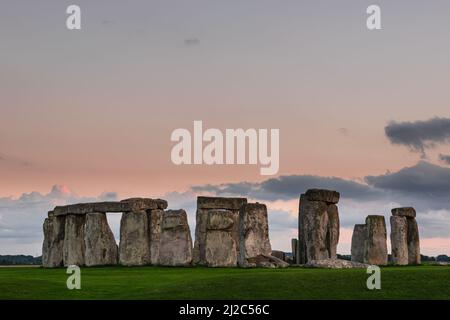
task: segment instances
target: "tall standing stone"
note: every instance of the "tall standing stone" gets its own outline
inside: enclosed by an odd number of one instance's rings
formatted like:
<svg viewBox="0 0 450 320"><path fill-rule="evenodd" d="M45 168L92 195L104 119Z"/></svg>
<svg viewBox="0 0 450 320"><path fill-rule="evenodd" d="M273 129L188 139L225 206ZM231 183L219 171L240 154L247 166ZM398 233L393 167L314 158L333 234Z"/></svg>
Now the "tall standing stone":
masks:
<svg viewBox="0 0 450 320"><path fill-rule="evenodd" d="M291 240L291 245L292 257L292 261L294 264L298 264L299 263L298 258L298 239L294 238L292 239Z"/></svg>
<svg viewBox="0 0 450 320"><path fill-rule="evenodd" d="M64 265L63 260L63 250L65 231L64 233L65 225L65 216L54 216L53 212L49 212L49 216L45 220L43 226L44 235L44 239L42 251L42 262L43 266L49 268L56 267L60 267Z"/></svg>
<svg viewBox="0 0 450 320"><path fill-rule="evenodd" d="M266 205L258 203L249 203L243 205L241 208L239 225L240 235L239 244L240 242L239 259L239 266L247 266L248 259L256 257L260 255L265 255L270 256L272 251L269 239L268 218Z"/></svg>
<svg viewBox="0 0 450 320"><path fill-rule="evenodd" d="M410 207L402 207L400 208L395 208L391 210L393 218L401 217L406 219L406 225L407 223L406 232L406 241L402 237L402 247L407 246L407 256L408 264L412 264L412 265L421 263L420 248L419 232L417 223L416 219L416 212L414 208ZM392 250L394 254L394 243L393 245Z"/></svg>
<svg viewBox="0 0 450 320"><path fill-rule="evenodd" d="M336 205L339 200L339 193L335 191L318 189L310 189L305 194L300 195L299 216L299 250L298 259L300 264L304 264L312 260L335 259L336 255L337 246L339 238L339 218L338 209Z"/></svg>
<svg viewBox="0 0 450 320"><path fill-rule="evenodd" d="M158 263L164 266L187 266L191 264L192 260L192 243L190 231L187 219L187 213L183 210L169 210L164 212L162 220L160 240L159 258Z"/></svg>
<svg viewBox="0 0 450 320"><path fill-rule="evenodd" d="M369 215L366 219L366 233L364 255L364 262L373 265L386 265L388 257L387 248L387 236L385 220L384 216L380 215Z"/></svg>
<svg viewBox="0 0 450 320"><path fill-rule="evenodd" d="M421 263L420 248L419 234L417 222L415 219L408 219L407 217L408 229L408 263L413 265Z"/></svg>
<svg viewBox="0 0 450 320"><path fill-rule="evenodd" d="M108 224L106 214L104 213L87 213L84 232L85 250L85 262L86 266L114 265L118 263L118 248L113 234Z"/></svg>
<svg viewBox="0 0 450 320"><path fill-rule="evenodd" d="M364 261L364 249L367 230L366 232L366 225L364 224L356 224L353 231L351 245L351 261L363 263Z"/></svg>
<svg viewBox="0 0 450 320"><path fill-rule="evenodd" d="M407 243L408 227L407 218L403 216L391 216L390 219L391 228L391 232L390 239L391 237L392 258L392 262L397 265L408 265L408 247Z"/></svg>
<svg viewBox="0 0 450 320"><path fill-rule="evenodd" d="M151 210L148 214L149 227L150 239L150 256L151 256L150 260L152 265L159 265L160 251L161 233L162 223L164 211L159 209L157 210Z"/></svg>
<svg viewBox="0 0 450 320"><path fill-rule="evenodd" d="M147 212L143 209L138 211L124 212L122 216L120 228L119 259L119 263L126 266L137 266L150 264L151 260L150 255L150 245L149 228Z"/></svg>
<svg viewBox="0 0 450 320"><path fill-rule="evenodd" d="M66 215L65 228L65 235L63 249L64 262L64 266L74 265L81 266L85 265L85 248L84 235L85 215L71 214Z"/></svg>

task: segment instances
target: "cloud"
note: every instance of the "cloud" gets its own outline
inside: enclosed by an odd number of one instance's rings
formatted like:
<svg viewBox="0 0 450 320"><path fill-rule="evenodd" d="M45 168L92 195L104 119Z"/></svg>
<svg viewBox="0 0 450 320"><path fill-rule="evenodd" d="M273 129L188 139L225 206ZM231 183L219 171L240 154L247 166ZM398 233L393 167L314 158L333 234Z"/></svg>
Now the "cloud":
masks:
<svg viewBox="0 0 450 320"><path fill-rule="evenodd" d="M278 200L283 200L298 199L300 194L311 188L321 188L339 190L342 196L347 198L362 199L373 199L379 197L381 191L375 189L368 185L336 177L325 177L310 175L289 175L270 179L257 183L244 182L240 183L232 183L216 185L193 186L192 190L196 192L211 192L225 196L235 196L239 195L257 199L273 201Z"/></svg>
<svg viewBox="0 0 450 320"><path fill-rule="evenodd" d="M450 165L450 155L448 155L440 154L439 156L439 160L440 160L444 163L448 165Z"/></svg>
<svg viewBox="0 0 450 320"><path fill-rule="evenodd" d="M413 166L404 168L399 171L376 176L367 176L360 182L334 177L324 177L308 175L298 175L282 176L255 183L246 182L238 183L227 183L216 185L194 186L191 191L215 194L221 196L243 196L253 199L271 202L280 201L298 201L299 195L310 188L321 188L337 190L342 195L339 204L342 227L351 228L357 223L363 223L366 216L370 214L381 214L385 216L389 225L390 209L394 207L407 206L414 206L418 212L418 219L423 235L429 237L449 237L450 227L450 168L443 167L422 161ZM281 220L274 219L270 228L288 228L280 224ZM296 209L292 209L290 213L295 218ZM268 213L271 216L273 210Z"/></svg>
<svg viewBox="0 0 450 320"><path fill-rule="evenodd" d="M0 198L0 254L13 254L24 253L36 255L40 255L43 236L42 225L44 220L47 216L47 212L57 205L63 205L71 203L113 200L117 200L117 194L113 192L106 192L97 197L87 197L79 196L67 187L62 185L54 185L48 194L42 194L36 191L22 194L19 198L5 197Z"/></svg>
<svg viewBox="0 0 450 320"><path fill-rule="evenodd" d="M184 44L187 46L198 46L200 44L200 40L197 38L189 38L184 40Z"/></svg>
<svg viewBox="0 0 450 320"><path fill-rule="evenodd" d="M409 147L412 152L420 152L424 157L426 149L433 148L438 144L447 143L450 141L450 118L445 118L436 117L429 120L410 122L390 122L385 128L385 133L391 143Z"/></svg>

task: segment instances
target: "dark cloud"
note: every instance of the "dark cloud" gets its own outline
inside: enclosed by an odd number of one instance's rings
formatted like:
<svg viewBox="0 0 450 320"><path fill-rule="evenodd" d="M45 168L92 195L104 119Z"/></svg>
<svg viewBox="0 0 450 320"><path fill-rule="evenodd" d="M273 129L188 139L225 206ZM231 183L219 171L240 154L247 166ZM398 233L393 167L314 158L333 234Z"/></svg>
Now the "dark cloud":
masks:
<svg viewBox="0 0 450 320"><path fill-rule="evenodd" d="M450 165L450 155L448 155L440 154L439 157L440 160L444 163L448 165Z"/></svg>
<svg viewBox="0 0 450 320"><path fill-rule="evenodd" d="M189 38L184 40L184 44L187 46L196 46L200 44L200 40L196 38Z"/></svg>
<svg viewBox="0 0 450 320"><path fill-rule="evenodd" d="M385 128L385 133L391 143L409 147L412 151L421 153L425 156L425 149L432 148L437 144L450 142L450 118L442 118L436 117L426 121L404 122L390 122Z"/></svg>
<svg viewBox="0 0 450 320"><path fill-rule="evenodd" d="M450 169L436 165L423 161L422 161L414 166L404 168L394 173L388 173L384 175L376 176L369 176L365 177L365 181L369 184L377 188L389 191L398 191L406 194L423 195L427 196L442 195L450 196Z"/></svg>
<svg viewBox="0 0 450 320"><path fill-rule="evenodd" d="M371 199L375 199L380 196L381 191L364 184L335 177L323 177L311 175L291 175L289 176L281 176L277 178L272 178L259 183L251 183L247 182L216 185L195 186L191 189L196 192L212 192L221 195L227 196L240 195L256 199L267 200L271 201L276 200L285 200L298 199L300 194L311 188L319 188L339 190L342 197L366 200Z"/></svg>

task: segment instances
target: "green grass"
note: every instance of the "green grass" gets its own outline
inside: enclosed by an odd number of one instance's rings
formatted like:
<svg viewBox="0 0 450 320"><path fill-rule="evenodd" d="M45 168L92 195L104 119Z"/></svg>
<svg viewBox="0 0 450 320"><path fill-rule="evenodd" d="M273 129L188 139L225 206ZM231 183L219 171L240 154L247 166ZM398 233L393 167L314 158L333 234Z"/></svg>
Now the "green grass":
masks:
<svg viewBox="0 0 450 320"><path fill-rule="evenodd" d="M67 276L64 269L48 269L27 267L19 268L10 267L0 268L0 299L450 299L450 267L442 266L411 266L407 267L382 267L381 278L382 290L367 290L366 285L367 275L365 269L352 269L340 270L293 268L279 269L200 268L120 267L82 268L81 290L67 290L66 285Z"/></svg>

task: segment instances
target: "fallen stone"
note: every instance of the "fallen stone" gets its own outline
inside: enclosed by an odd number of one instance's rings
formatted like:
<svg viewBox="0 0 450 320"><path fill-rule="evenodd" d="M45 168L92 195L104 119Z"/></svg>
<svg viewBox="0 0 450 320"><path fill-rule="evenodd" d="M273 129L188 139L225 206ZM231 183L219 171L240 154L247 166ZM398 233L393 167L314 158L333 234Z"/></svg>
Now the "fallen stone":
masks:
<svg viewBox="0 0 450 320"><path fill-rule="evenodd" d="M364 254L364 263L367 263L371 265L386 265L388 257L387 250L387 236L385 220L384 216L380 215L369 215L366 219L366 233Z"/></svg>
<svg viewBox="0 0 450 320"><path fill-rule="evenodd" d="M162 222L160 242L160 247L159 264L165 266L187 266L191 264L192 260L192 242L186 212L183 210L169 210L164 212Z"/></svg>
<svg viewBox="0 0 450 320"><path fill-rule="evenodd" d="M65 232L65 216L57 217L49 214L49 217L45 219L43 226L44 238L42 250L42 265L47 268L60 267L64 266L63 259L63 251Z"/></svg>
<svg viewBox="0 0 450 320"><path fill-rule="evenodd" d="M356 262L360 262L361 264L364 260L364 250L366 234L367 233L365 224L356 224L353 231L351 245L351 261Z"/></svg>
<svg viewBox="0 0 450 320"><path fill-rule="evenodd" d="M151 260L150 255L150 242L148 218L146 210L135 212L124 212L122 216L120 228L119 259L119 263L126 266L137 266L150 264Z"/></svg>
<svg viewBox="0 0 450 320"><path fill-rule="evenodd" d="M248 259L248 263L244 266L247 267L254 267L273 268L285 268L289 266L289 263L286 262L274 256L261 254L261 255L256 256Z"/></svg>
<svg viewBox="0 0 450 320"><path fill-rule="evenodd" d="M85 266L85 253L84 230L85 220L86 220L84 215L79 215L67 214L65 221L65 233L63 249L63 254L64 266L76 265L77 266Z"/></svg>
<svg viewBox="0 0 450 320"><path fill-rule="evenodd" d="M404 216L390 216L391 232L390 236L391 240L392 256L392 260L393 264L400 265L408 265L408 250L407 239L408 227L407 218Z"/></svg>
<svg viewBox="0 0 450 320"><path fill-rule="evenodd" d="M277 250L272 250L271 255L272 256L277 258L283 261L286 261L286 256L285 252Z"/></svg>
<svg viewBox="0 0 450 320"><path fill-rule="evenodd" d="M90 213L86 215L86 219L84 232L85 252L85 262L86 266L116 265L118 262L118 248L113 234L108 224L106 214L104 213Z"/></svg>
<svg viewBox="0 0 450 320"><path fill-rule="evenodd" d="M318 268L339 269L362 268L367 268L371 265L368 264L352 261L337 259L324 259L322 260L313 260L304 265L305 267L314 268Z"/></svg>

